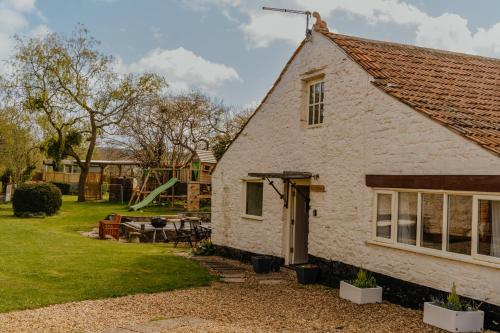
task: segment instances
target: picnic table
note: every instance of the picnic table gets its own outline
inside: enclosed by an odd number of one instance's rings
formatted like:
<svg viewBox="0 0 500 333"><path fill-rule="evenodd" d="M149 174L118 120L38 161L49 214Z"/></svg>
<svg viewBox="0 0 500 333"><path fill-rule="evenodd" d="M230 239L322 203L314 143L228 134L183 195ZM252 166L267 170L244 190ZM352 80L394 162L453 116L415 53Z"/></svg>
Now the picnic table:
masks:
<svg viewBox="0 0 500 333"><path fill-rule="evenodd" d="M168 241L173 240L177 246L177 242L188 242L192 247L191 238L196 242L202 239L199 238L209 238L211 234L211 228L210 223L202 222L200 218L195 217L175 218L166 218L167 223L164 227L156 228L152 225L150 221L144 221L143 217L138 219L142 221L134 221L134 219L129 217L128 220L122 223L124 229L128 232L139 232L143 237L147 237L148 234L152 234L152 243L156 242L156 234L159 232L163 237L163 241L169 242ZM202 232L196 232L198 227Z"/></svg>

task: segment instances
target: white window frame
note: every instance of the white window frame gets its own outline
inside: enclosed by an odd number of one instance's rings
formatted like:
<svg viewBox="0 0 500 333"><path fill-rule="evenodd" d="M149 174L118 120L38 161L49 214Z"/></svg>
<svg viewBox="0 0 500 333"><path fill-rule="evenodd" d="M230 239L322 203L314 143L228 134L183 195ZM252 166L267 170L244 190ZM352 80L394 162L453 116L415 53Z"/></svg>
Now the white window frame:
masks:
<svg viewBox="0 0 500 333"><path fill-rule="evenodd" d="M422 193L417 191L411 190L403 190L399 191L392 191L395 193L396 199L395 207L394 208L396 216L395 217L395 239L394 243L401 246L416 247L420 247L421 235L421 217ZM399 193L413 193L417 192L417 215L416 238L416 243L415 245L403 243L398 242L397 236L399 233L399 226L398 222L399 218Z"/></svg>
<svg viewBox="0 0 500 333"><path fill-rule="evenodd" d="M478 240L479 234L478 230L479 224L479 200L483 200L500 201L500 196L490 195L473 195L473 207L472 230L472 248L471 253L472 257L478 260L485 261L493 263L500 264L500 258L498 258L481 254L478 253Z"/></svg>
<svg viewBox="0 0 500 333"><path fill-rule="evenodd" d="M397 207L397 194L395 191L385 190L375 190L374 205L373 215L372 232L372 240L379 242L388 243L394 243L395 239L397 239L397 236L395 236L396 227L395 226L395 222L398 220L395 216L395 207ZM378 194L387 194L391 195L391 238L385 238L377 236L377 220L378 198Z"/></svg>
<svg viewBox="0 0 500 333"><path fill-rule="evenodd" d="M308 127L315 127L322 126L324 122L325 99L325 82L323 78L320 79L316 80L315 80L308 82L307 81L306 104L306 122ZM318 103L314 102L311 105L310 100L310 92L311 88L319 84L323 84L323 101L320 100ZM318 113L318 123L314 122L314 105L318 105L319 108ZM312 105L313 109L313 119L312 117L313 122L309 124L309 109ZM323 107L323 118L321 121L321 104Z"/></svg>
<svg viewBox="0 0 500 333"><path fill-rule="evenodd" d="M241 217L246 219L259 220L263 220L264 212L264 184L263 180L259 179L246 179L242 180L242 196L243 200L242 201L242 212ZM246 213L247 193L247 184L249 183L261 183L263 187L262 200L262 214L261 216L248 214Z"/></svg>
<svg viewBox="0 0 500 333"><path fill-rule="evenodd" d="M455 260L497 268L500 268L500 258L496 258L491 256L482 255L477 252L478 236L479 200L493 200L500 201L500 194L481 193L460 191L429 190L425 189L406 189L402 188L394 189L380 189L378 188L373 190L372 223L371 238L368 243L434 256L448 259ZM472 213L471 255L451 252L447 251L448 239L448 215L449 195L460 195L472 197L473 202ZM440 250L430 248L422 247L421 243L422 227L422 193L437 194L443 194L443 200L442 246ZM398 227L398 201L400 192L418 192L416 245L400 243L397 241ZM382 238L376 236L377 207L378 194L392 194L392 205L391 238Z"/></svg>

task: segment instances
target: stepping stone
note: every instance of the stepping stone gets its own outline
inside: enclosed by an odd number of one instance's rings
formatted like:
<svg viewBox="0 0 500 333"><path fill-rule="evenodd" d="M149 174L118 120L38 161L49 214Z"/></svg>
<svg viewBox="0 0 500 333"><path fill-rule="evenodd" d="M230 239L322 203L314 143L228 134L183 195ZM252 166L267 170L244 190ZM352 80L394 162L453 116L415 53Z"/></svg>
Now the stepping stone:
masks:
<svg viewBox="0 0 500 333"><path fill-rule="evenodd" d="M259 284L266 285L275 285L283 283L285 281L278 279L261 279L263 280L259 280Z"/></svg>
<svg viewBox="0 0 500 333"><path fill-rule="evenodd" d="M236 273L234 274L228 273L230 274L222 274L222 278L245 278L245 274L240 274Z"/></svg>
<svg viewBox="0 0 500 333"><path fill-rule="evenodd" d="M247 280L244 278L236 278L238 277L232 278L227 278L223 277L221 280L222 282L235 283L243 283Z"/></svg>

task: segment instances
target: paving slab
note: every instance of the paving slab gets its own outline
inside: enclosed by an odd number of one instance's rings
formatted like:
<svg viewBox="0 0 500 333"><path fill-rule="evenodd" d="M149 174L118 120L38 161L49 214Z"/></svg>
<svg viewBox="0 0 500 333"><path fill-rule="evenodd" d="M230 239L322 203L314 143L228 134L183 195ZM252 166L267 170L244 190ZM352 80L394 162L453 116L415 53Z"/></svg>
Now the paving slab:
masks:
<svg viewBox="0 0 500 333"><path fill-rule="evenodd" d="M151 321L115 328L108 330L103 331L100 333L132 333L130 332L139 333L166 333L170 330L180 328L184 328L188 329L200 325L205 325L213 322L208 320L192 317L177 317L161 320Z"/></svg>
<svg viewBox="0 0 500 333"><path fill-rule="evenodd" d="M278 279L261 279L260 281L259 279L259 284L266 285L275 285L280 284L284 282L284 280Z"/></svg>
<svg viewBox="0 0 500 333"><path fill-rule="evenodd" d="M246 279L244 278L228 278L224 277L220 280L223 282L234 283L242 283L246 282Z"/></svg>

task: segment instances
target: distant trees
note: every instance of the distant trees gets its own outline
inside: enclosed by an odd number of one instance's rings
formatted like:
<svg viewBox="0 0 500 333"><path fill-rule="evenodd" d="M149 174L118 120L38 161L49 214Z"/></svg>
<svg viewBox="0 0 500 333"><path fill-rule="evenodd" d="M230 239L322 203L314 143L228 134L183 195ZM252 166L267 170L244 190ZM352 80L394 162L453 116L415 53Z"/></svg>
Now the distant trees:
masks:
<svg viewBox="0 0 500 333"><path fill-rule="evenodd" d="M0 118L0 159L12 158L11 165L0 167L12 169L16 179L20 180L33 165L34 151L38 149L53 158L55 170L63 158L73 157L80 168L78 201L85 201L85 187L92 157L99 141L105 139L125 149L146 167L169 166L182 167L191 157L196 149L212 149L219 158L250 115L250 111L237 112L199 92L194 92L166 95L167 82L164 78L155 74L125 75L116 73L114 59L97 51L99 42L92 37L84 27L78 26L70 36L54 33L35 38L17 38L16 52L9 65L11 70L7 76L0 79L1 100L30 126L24 127Z"/></svg>
<svg viewBox="0 0 500 333"><path fill-rule="evenodd" d="M127 115L119 127L113 142L130 151L132 155L146 167L170 166L181 167L187 163L197 149L208 149L221 151L233 137L248 117L249 112L235 112L220 102L214 100L199 92L191 92L164 96L145 107L135 109Z"/></svg>
<svg viewBox="0 0 500 333"><path fill-rule="evenodd" d="M4 183L8 181L10 176L14 182L19 183L29 179L36 166L40 159L38 148L39 143L27 127L23 125L21 121L15 117L15 110L4 109L0 109L0 176L0 180Z"/></svg>
<svg viewBox="0 0 500 333"><path fill-rule="evenodd" d="M120 124L130 111L155 99L166 84L164 79L154 74L134 75L120 75L113 70L113 57L104 55L97 50L98 42L90 36L85 28L79 26L70 37L54 33L41 38L17 39L17 52L11 63L14 72L3 83L11 100L16 102L17 106L32 116L33 121L41 128L47 140L47 152L56 162L67 156L73 157L81 169L78 200L85 201L85 186L92 156L98 140L106 131Z"/></svg>

